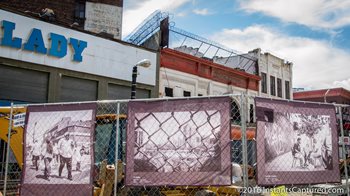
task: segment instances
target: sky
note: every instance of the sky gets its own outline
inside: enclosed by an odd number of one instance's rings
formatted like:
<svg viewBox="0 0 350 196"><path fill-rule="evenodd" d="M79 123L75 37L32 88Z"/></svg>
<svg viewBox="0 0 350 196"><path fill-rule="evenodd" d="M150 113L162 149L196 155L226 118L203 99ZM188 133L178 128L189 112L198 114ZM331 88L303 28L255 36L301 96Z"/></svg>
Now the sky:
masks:
<svg viewBox="0 0 350 196"><path fill-rule="evenodd" d="M263 52L268 52L293 63L293 88L318 89L341 87L350 90L350 0L217 0L213 1L207 0L124 0L122 36L126 36L150 14L156 10L170 13L170 19L176 27L219 43L237 51L245 53L256 48L261 48Z"/></svg>

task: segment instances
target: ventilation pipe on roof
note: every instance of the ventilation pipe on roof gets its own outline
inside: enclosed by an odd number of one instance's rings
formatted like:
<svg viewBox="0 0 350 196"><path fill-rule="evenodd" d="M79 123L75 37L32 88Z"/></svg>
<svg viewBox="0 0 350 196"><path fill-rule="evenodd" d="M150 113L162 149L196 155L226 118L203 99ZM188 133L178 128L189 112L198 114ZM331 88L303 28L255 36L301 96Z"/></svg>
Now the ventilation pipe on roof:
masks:
<svg viewBox="0 0 350 196"><path fill-rule="evenodd" d="M330 89L327 89L327 90L324 95L324 103L328 103L327 102L326 98L328 93L329 93Z"/></svg>

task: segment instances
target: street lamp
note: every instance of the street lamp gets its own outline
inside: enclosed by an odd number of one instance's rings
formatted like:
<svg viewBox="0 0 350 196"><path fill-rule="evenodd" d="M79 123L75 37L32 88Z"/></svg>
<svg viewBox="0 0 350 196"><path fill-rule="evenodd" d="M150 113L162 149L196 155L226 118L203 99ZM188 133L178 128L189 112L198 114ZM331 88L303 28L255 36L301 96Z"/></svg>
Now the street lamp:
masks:
<svg viewBox="0 0 350 196"><path fill-rule="evenodd" d="M139 66L147 68L150 67L151 63L150 60L146 59L144 59L140 61L133 67L132 76L132 82L131 95L131 99L135 99L136 97L136 80L138 72L137 71L137 67Z"/></svg>

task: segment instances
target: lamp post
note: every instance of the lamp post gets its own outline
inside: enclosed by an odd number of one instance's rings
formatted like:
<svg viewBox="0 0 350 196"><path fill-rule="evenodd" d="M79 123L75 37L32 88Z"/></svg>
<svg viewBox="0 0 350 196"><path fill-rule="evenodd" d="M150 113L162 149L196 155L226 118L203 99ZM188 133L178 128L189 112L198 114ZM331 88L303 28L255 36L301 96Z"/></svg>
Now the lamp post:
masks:
<svg viewBox="0 0 350 196"><path fill-rule="evenodd" d="M151 63L150 60L146 59L144 59L140 61L133 67L132 76L132 80L131 95L131 99L135 99L136 97L136 83L137 73L138 75L137 67L139 66L147 68L150 67Z"/></svg>

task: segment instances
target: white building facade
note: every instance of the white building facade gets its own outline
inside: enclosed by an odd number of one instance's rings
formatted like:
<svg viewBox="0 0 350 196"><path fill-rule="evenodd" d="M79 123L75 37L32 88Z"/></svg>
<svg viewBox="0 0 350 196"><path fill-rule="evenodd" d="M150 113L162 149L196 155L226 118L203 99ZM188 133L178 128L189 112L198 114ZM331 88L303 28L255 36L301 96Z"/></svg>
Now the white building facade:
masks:
<svg viewBox="0 0 350 196"><path fill-rule="evenodd" d="M259 96L274 98L279 98L292 100L293 98L292 88L293 66L292 62L285 62L285 60L273 55L269 53L262 53L260 48L253 50L248 53L252 55L258 59L259 71L259 75L261 79L259 83Z"/></svg>

